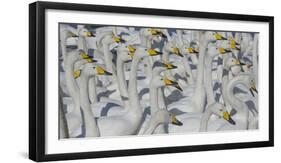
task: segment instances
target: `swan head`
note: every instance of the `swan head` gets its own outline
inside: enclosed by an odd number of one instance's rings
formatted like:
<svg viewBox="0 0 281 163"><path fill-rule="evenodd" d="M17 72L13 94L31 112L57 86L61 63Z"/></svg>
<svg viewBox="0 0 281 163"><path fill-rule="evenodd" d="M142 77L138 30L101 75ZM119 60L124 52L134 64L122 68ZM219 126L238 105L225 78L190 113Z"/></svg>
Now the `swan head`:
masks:
<svg viewBox="0 0 281 163"><path fill-rule="evenodd" d="M88 61L88 63L98 62L95 60L84 51L85 50L79 49L78 52L80 59L84 59L84 60Z"/></svg>
<svg viewBox="0 0 281 163"><path fill-rule="evenodd" d="M164 48L163 46L164 50L165 50L170 53L174 54L178 56L183 57L182 53L181 52L180 48L179 48L176 46L171 42L165 42L164 44Z"/></svg>
<svg viewBox="0 0 281 163"><path fill-rule="evenodd" d="M257 91L256 85L254 79L252 79L251 78L250 83L249 89L253 97L255 96L254 93L255 91L258 95L258 89Z"/></svg>
<svg viewBox="0 0 281 163"><path fill-rule="evenodd" d="M113 74L109 72L104 69L103 66L95 63L86 63L88 64L84 64L79 70L74 71L74 77L77 78L81 76L82 74L86 76L87 76L91 77L89 76L104 75L111 75Z"/></svg>
<svg viewBox="0 0 281 163"><path fill-rule="evenodd" d="M120 37L122 36L118 36L113 33L112 33L111 37L113 41L113 42L118 43L125 43L126 41L125 40Z"/></svg>
<svg viewBox="0 0 281 163"><path fill-rule="evenodd" d="M217 47L215 48L217 53L220 54L225 54L233 52L229 49L228 49L221 47Z"/></svg>
<svg viewBox="0 0 281 163"><path fill-rule="evenodd" d="M78 33L79 36L88 37L94 37L95 36L92 32L85 28L81 28Z"/></svg>
<svg viewBox="0 0 281 163"><path fill-rule="evenodd" d="M149 56L155 56L163 54L162 52L157 49L148 48L142 47L137 47L134 54L135 54L134 57L143 58Z"/></svg>
<svg viewBox="0 0 281 163"><path fill-rule="evenodd" d="M187 53L188 54L194 54L198 55L199 54L199 50L194 48L195 47L185 47L184 49Z"/></svg>
<svg viewBox="0 0 281 163"><path fill-rule="evenodd" d="M156 61L155 61L152 67L153 74L158 75L162 72L166 70L176 69L178 67L176 66L171 63L165 62L158 60Z"/></svg>
<svg viewBox="0 0 281 163"><path fill-rule="evenodd" d="M239 46L240 46L240 44L236 42L234 38L230 38L229 43L229 45L230 49L237 50L241 50Z"/></svg>
<svg viewBox="0 0 281 163"><path fill-rule="evenodd" d="M183 55L181 53L179 48L173 46L173 47L170 48L170 52L173 54L177 55L181 57L183 57Z"/></svg>
<svg viewBox="0 0 281 163"><path fill-rule="evenodd" d="M233 75L236 76L239 74L240 74L241 71L244 71L244 69L249 69L254 65L250 64L247 64L243 62L241 62L241 60L234 57L231 57L230 59L229 57L226 63L226 68L230 69Z"/></svg>
<svg viewBox="0 0 281 163"><path fill-rule="evenodd" d="M223 104L216 102L214 103L209 106L208 106L207 110L208 109L213 113L219 117L220 117L227 121L231 124L234 125L236 124L235 121L234 121L229 113L225 108Z"/></svg>
<svg viewBox="0 0 281 163"><path fill-rule="evenodd" d="M179 126L182 126L183 124L183 123L179 121L176 117L177 116L171 113L165 109L161 109L159 110L155 113L156 122L161 123L167 124L171 124Z"/></svg>
<svg viewBox="0 0 281 163"><path fill-rule="evenodd" d="M179 90L182 91L183 91L178 82L172 80L164 76L163 76L157 75L159 76L153 76L153 78L151 80L152 87L153 86L157 88L160 88L166 86L170 86L174 87Z"/></svg>
<svg viewBox="0 0 281 163"><path fill-rule="evenodd" d="M162 30L154 28L150 28L146 30L148 31L148 33L153 36L159 36L166 39L167 37Z"/></svg>
<svg viewBox="0 0 281 163"><path fill-rule="evenodd" d="M222 34L221 34L217 32L212 31L208 31L206 32L205 33L205 37L207 42L214 42L220 40L227 40L227 38L223 37Z"/></svg>
<svg viewBox="0 0 281 163"><path fill-rule="evenodd" d="M118 55L118 59L119 57L122 61L126 62L124 61L132 60L134 56L135 51L136 51L135 47L134 47L131 45L127 45L121 44L123 45L118 46L116 50Z"/></svg>

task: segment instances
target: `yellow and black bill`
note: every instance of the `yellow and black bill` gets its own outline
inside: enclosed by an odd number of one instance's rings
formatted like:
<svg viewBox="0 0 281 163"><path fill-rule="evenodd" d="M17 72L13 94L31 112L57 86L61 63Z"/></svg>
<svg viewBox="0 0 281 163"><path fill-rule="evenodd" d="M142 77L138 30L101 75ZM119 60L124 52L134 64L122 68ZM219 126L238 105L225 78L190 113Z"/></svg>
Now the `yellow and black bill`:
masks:
<svg viewBox="0 0 281 163"><path fill-rule="evenodd" d="M154 56L164 54L162 52L155 49L148 49L147 51L150 56Z"/></svg>
<svg viewBox="0 0 281 163"><path fill-rule="evenodd" d="M99 66L94 67L92 68L96 68L96 70L99 76L100 75L112 75L112 73L107 71L101 67Z"/></svg>
<svg viewBox="0 0 281 163"><path fill-rule="evenodd" d="M171 80L165 77L164 76L164 81L165 85L172 86L176 88L181 91L183 91L183 90L180 86L178 82Z"/></svg>
<svg viewBox="0 0 281 163"><path fill-rule="evenodd" d="M181 126L184 124L178 120L175 115L172 115L171 119L171 123L174 125Z"/></svg>
<svg viewBox="0 0 281 163"><path fill-rule="evenodd" d="M113 38L116 43L125 43L126 41L120 37L119 36L115 36L114 34Z"/></svg>
<svg viewBox="0 0 281 163"><path fill-rule="evenodd" d="M222 36L222 35L216 32L214 35L216 40L226 40L228 39Z"/></svg>
<svg viewBox="0 0 281 163"><path fill-rule="evenodd" d="M168 69L176 69L178 67L170 63L164 63L165 67Z"/></svg>
<svg viewBox="0 0 281 163"><path fill-rule="evenodd" d="M257 90L255 85L253 83L252 85L249 89L253 97L255 96L254 93L255 91L258 95L258 90Z"/></svg>
<svg viewBox="0 0 281 163"><path fill-rule="evenodd" d="M177 55L181 57L183 57L183 56L180 51L179 48L172 47L172 52Z"/></svg>
<svg viewBox="0 0 281 163"><path fill-rule="evenodd" d="M229 122L230 124L234 125L237 123L231 118L230 114L226 111L224 112L223 113L223 119Z"/></svg>
<svg viewBox="0 0 281 163"><path fill-rule="evenodd" d="M95 37L95 34L93 32L89 31L86 33L87 37Z"/></svg>
<svg viewBox="0 0 281 163"><path fill-rule="evenodd" d="M69 31L70 32L68 32L70 37L78 37L78 35L74 33Z"/></svg>

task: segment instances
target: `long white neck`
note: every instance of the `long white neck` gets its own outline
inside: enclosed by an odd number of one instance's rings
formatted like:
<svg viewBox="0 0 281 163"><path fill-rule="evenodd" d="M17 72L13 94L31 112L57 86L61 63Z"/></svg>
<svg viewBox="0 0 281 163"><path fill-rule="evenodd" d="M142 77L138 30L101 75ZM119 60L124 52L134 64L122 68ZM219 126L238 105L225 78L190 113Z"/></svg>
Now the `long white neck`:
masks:
<svg viewBox="0 0 281 163"><path fill-rule="evenodd" d="M207 95L207 106L215 102L214 94L213 90L212 77L212 62L213 58L209 56L207 58L206 56L205 63L205 70L204 75L205 73L205 78L206 86L205 84Z"/></svg>
<svg viewBox="0 0 281 163"><path fill-rule="evenodd" d="M89 93L88 90L89 90L88 86L89 76L87 76L82 70L82 73L80 77L81 78L80 95L81 107L83 111L84 117L84 123L86 131L86 137L95 137L100 136L99 130L97 126L96 120L91 109L90 102L88 94Z"/></svg>
<svg viewBox="0 0 281 163"><path fill-rule="evenodd" d="M207 108L203 114L201 118L200 127L199 131L203 132L207 131L208 122L212 114L212 112L210 108Z"/></svg>
<svg viewBox="0 0 281 163"><path fill-rule="evenodd" d="M255 82L258 89L259 84L258 86L259 79L258 81L258 36L260 35L256 34L254 35L253 48L253 57L252 55L253 59L252 57L253 63L253 71L255 78Z"/></svg>
<svg viewBox="0 0 281 163"><path fill-rule="evenodd" d="M98 102L97 94L96 83L96 79L97 78L93 77L89 79L89 95L91 103L93 103L93 104Z"/></svg>
<svg viewBox="0 0 281 163"><path fill-rule="evenodd" d="M74 69L74 65L79 59L78 55L76 53L72 53L66 56L65 65L66 84L66 86L70 95L73 99L73 101L76 107L74 108L80 107L79 100L79 89L73 75Z"/></svg>
<svg viewBox="0 0 281 163"><path fill-rule="evenodd" d="M85 36L79 36L78 39L78 49L81 49L85 51L86 52L88 52L87 43L86 45L86 40Z"/></svg>
<svg viewBox="0 0 281 163"><path fill-rule="evenodd" d="M186 55L182 55L184 56L183 59L183 65L186 71L187 75L187 80L189 84L194 84L194 80L192 72L188 59Z"/></svg>
<svg viewBox="0 0 281 163"><path fill-rule="evenodd" d="M106 66L106 69L109 71L113 74L113 78L117 79L116 78L116 74L115 70L113 70L112 55L112 54L109 49L109 45L105 43L103 43L103 48L104 58Z"/></svg>
<svg viewBox="0 0 281 163"><path fill-rule="evenodd" d="M162 56L162 60L165 62L169 62L169 53L164 47L163 49L162 53L163 52Z"/></svg>
<svg viewBox="0 0 281 163"><path fill-rule="evenodd" d="M150 107L152 117L159 109L158 100L158 88L157 88L154 86L153 85L151 81L150 83L150 87L149 91L150 95Z"/></svg>
<svg viewBox="0 0 281 163"><path fill-rule="evenodd" d="M137 74L138 66L140 59L140 58L136 56L136 57L133 58L130 72L129 87L129 93L128 91L129 96L130 110L134 112L136 116L141 116L142 114L141 107L138 94L137 87Z"/></svg>
<svg viewBox="0 0 281 163"><path fill-rule="evenodd" d="M200 32L200 40L199 55L199 59L197 67L197 76L195 88L195 92L193 98L194 103L196 108L196 111L201 112L203 112L204 108L205 98L206 95L204 87L204 62L205 54L207 43L204 41L205 37L204 33Z"/></svg>
<svg viewBox="0 0 281 163"><path fill-rule="evenodd" d="M119 56L122 54L118 54L117 57L117 75L118 85L120 93L121 98L123 102L124 107L125 109L127 105L128 107L129 101L128 90L126 81L124 73L124 63L120 58Z"/></svg>
<svg viewBox="0 0 281 163"><path fill-rule="evenodd" d="M244 128L242 129L247 129L248 127L248 120L249 112L246 104L235 96L233 92L234 89L236 85L241 84L247 86L247 85L244 80L245 76L244 75L240 75L235 77L232 80L231 79L227 85L226 99L231 106L236 109L237 112L235 116L239 118L241 122L239 123L241 123L240 125Z"/></svg>
<svg viewBox="0 0 281 163"><path fill-rule="evenodd" d="M229 67L227 66L227 62L229 57L228 55L224 55L223 58L223 65L222 80L222 88L221 86L222 97L224 101L225 102L227 107L229 106L228 102L226 99L225 101L226 97L227 88L226 88L229 81Z"/></svg>
<svg viewBox="0 0 281 163"><path fill-rule="evenodd" d="M67 37L62 37L60 41L61 51L63 58L64 62L66 59L66 52L67 54L66 43Z"/></svg>
<svg viewBox="0 0 281 163"><path fill-rule="evenodd" d="M161 122L157 120L157 115L153 115L150 120L148 126L147 124L147 128L145 129L143 134L145 135L149 135L153 133L157 127L161 124Z"/></svg>

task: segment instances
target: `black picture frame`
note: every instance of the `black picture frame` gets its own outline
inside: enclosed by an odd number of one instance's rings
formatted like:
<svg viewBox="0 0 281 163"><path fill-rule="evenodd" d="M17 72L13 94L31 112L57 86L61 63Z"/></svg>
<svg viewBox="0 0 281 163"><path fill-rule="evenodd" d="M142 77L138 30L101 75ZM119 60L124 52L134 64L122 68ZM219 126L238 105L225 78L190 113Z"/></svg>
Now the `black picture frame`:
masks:
<svg viewBox="0 0 281 163"><path fill-rule="evenodd" d="M108 157L125 156L169 153L197 151L219 150L226 149L249 148L274 146L274 61L274 17L268 16L246 15L233 14L186 11L146 8L124 7L81 4L46 2L35 2L29 5L29 159L36 161L50 161L61 160L82 159ZM265 22L269 23L269 83L269 140L257 142L235 143L224 144L204 145L172 147L167 147L144 149L121 150L111 151L106 151L75 153L68 153L46 154L45 151L45 89L45 65L45 11L48 9L76 11L87 11L132 14L171 16L179 17L200 18L230 20Z"/></svg>

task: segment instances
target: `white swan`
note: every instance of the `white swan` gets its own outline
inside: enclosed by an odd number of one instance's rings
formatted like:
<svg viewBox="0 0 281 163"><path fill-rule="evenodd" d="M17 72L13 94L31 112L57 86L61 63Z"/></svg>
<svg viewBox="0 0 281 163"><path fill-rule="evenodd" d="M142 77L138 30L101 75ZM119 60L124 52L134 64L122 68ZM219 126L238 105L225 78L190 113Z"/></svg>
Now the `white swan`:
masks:
<svg viewBox="0 0 281 163"><path fill-rule="evenodd" d="M236 123L236 125L235 126L231 126L227 125L222 127L221 129L224 130L245 130L249 129L249 110L247 105L240 99L235 96L233 92L235 86L239 85L237 84L241 84L245 87L254 95L254 91L255 92L257 93L257 89L256 89L254 80L250 75L246 74L241 74L231 79L227 85L225 93L225 100L230 104L232 108L234 108L237 112L233 117L233 118Z"/></svg>
<svg viewBox="0 0 281 163"><path fill-rule="evenodd" d="M78 41L77 46L78 44L78 49L81 49L85 51L86 52L88 52L88 48L86 40L86 37L93 37L95 36L92 32L87 29L83 27L79 29L78 32Z"/></svg>
<svg viewBox="0 0 281 163"><path fill-rule="evenodd" d="M117 36L112 33L107 33L109 34L104 35L101 40L102 47L103 51L104 57L106 68L108 70L112 72L113 73L113 77L116 78L116 70L114 68L112 60L112 54L110 50L110 45L114 43L123 43L125 42L121 37Z"/></svg>
<svg viewBox="0 0 281 163"><path fill-rule="evenodd" d="M165 77L160 76L160 75L161 72L158 73L160 74L155 74L153 76L150 83L150 106L151 116L153 117L158 110L162 109L167 110L166 106L165 105L163 109L159 104L159 95L165 100L164 94L162 94L162 91L159 91L166 86L172 86L181 91L182 91L182 89L179 85L178 82L173 81L164 76ZM165 70L170 69L176 68L176 66L168 66L164 64L161 68L160 66L162 65L159 65L158 71L165 71ZM161 133L165 133L165 129L163 125L160 125L158 130L157 128L156 132L157 134ZM161 62L155 62L156 64L159 63L161 64ZM154 70L156 69L154 66ZM155 71L153 72L155 73ZM155 67L155 64L154 65Z"/></svg>
<svg viewBox="0 0 281 163"><path fill-rule="evenodd" d="M66 86L70 96L72 98L73 104L73 109L71 113L66 115L67 118L71 118L76 117L76 120L72 119L72 120L67 122L71 123L73 123L68 125L69 127L69 131L73 131L73 129L77 128L81 123L80 104L79 93L79 89L77 84L75 80L74 73L74 64L78 61L83 59L87 59L87 62L93 62L83 50L76 50L70 52L66 55L65 66L65 70Z"/></svg>
<svg viewBox="0 0 281 163"><path fill-rule="evenodd" d="M89 83L89 79L90 77L94 77L96 75L112 75L112 74L104 70L101 66L97 65L94 63L88 63L83 66L83 68L79 71L81 71L79 76L81 81L80 90L79 88L79 93L81 108L83 112L84 118L85 132L85 136L87 137L91 137L98 136L100 135L96 120L91 109L91 107L89 99L89 87L88 89Z"/></svg>
<svg viewBox="0 0 281 163"><path fill-rule="evenodd" d="M100 135L103 136L112 136L129 135L136 134L140 126L141 122L142 114L142 110L139 99L137 89L137 74L138 64L140 60L141 59L148 56L152 56L161 54L161 53L152 49L149 49L141 47L137 47L135 53L132 63L130 72L129 91L129 107L130 107L127 112L122 115L117 116L105 117L101 117L97 119L98 123L98 127L100 131Z"/></svg>
<svg viewBox="0 0 281 163"><path fill-rule="evenodd" d="M207 54L206 52L205 67L205 85L207 93L207 105L214 103L215 101L213 89L213 83L212 72L212 63L214 58L220 54L225 55L229 55L226 53L230 53L231 51L227 49L221 47L217 47L209 44Z"/></svg>
<svg viewBox="0 0 281 163"><path fill-rule="evenodd" d="M235 122L231 117L228 111L224 108L223 104L216 102L215 102L207 106L205 113L185 113L181 115L178 115L177 118L179 121L183 123L183 125L181 126L175 126L169 125L168 129L169 133L175 133L194 132L198 132L198 131L202 132L211 131L215 131L219 129L222 125L228 124L235 125ZM218 120L216 117L212 117L212 115L215 115L220 118Z"/></svg>
<svg viewBox="0 0 281 163"><path fill-rule="evenodd" d="M118 106L112 107L107 111L106 116L111 116L121 115L125 113L129 107L129 98L127 85L124 72L124 62L133 60L135 49L133 46L129 45L121 45L117 47L117 85L115 84L110 86L110 89L117 89L117 95L119 92L119 96L121 96L122 103L121 104L117 103ZM110 95L110 99L105 100L104 98L103 101L99 101L98 103L92 104L93 112L96 117L104 116L106 115L101 115L103 114L104 106L109 103L107 102L115 103L116 101L117 100L111 98L111 96Z"/></svg>
<svg viewBox="0 0 281 163"><path fill-rule="evenodd" d="M182 122L179 121L174 114L171 113L164 109L160 109L162 110L159 110L151 117L147 126L144 130L143 133L139 133L139 135L148 135L152 134L159 125L166 125L171 124L175 125L182 126Z"/></svg>

